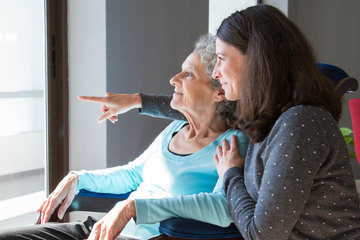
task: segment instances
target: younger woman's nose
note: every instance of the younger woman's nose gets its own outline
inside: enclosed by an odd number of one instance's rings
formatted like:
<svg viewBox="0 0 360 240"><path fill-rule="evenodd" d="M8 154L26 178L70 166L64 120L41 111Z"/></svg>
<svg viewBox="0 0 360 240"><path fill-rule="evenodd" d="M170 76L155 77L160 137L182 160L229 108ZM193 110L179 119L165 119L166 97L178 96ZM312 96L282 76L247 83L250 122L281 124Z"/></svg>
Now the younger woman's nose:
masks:
<svg viewBox="0 0 360 240"><path fill-rule="evenodd" d="M220 73L219 69L218 64L216 64L213 70L212 74L212 78L217 79L220 77Z"/></svg>

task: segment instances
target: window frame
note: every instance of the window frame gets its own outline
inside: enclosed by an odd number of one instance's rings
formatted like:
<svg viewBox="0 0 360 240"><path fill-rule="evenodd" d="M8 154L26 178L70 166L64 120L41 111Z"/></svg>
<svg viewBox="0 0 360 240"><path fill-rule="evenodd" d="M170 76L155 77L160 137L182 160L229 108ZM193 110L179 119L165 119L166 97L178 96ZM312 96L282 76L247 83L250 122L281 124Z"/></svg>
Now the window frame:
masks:
<svg viewBox="0 0 360 240"><path fill-rule="evenodd" d="M68 42L67 11L67 0L45 0L45 19L46 24L45 28L46 44L46 84L45 88L46 104L46 133L46 138L47 146L46 157L47 161L45 170L46 186L46 193L47 195L53 191L57 185L69 171L69 118L68 107L69 103L68 96Z"/></svg>

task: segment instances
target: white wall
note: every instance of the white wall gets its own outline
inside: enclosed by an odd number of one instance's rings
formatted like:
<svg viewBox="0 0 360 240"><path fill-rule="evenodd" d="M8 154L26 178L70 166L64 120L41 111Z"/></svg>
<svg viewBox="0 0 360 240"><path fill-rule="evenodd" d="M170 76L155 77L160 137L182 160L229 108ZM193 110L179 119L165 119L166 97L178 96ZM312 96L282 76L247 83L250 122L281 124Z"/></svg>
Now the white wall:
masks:
<svg viewBox="0 0 360 240"><path fill-rule="evenodd" d="M68 26L69 48L69 143L70 162L69 166L70 170L106 168L106 123L98 124L97 119L100 114L100 105L77 100L77 95L91 95L100 96L104 94L106 90L106 28L105 13L106 1L102 0L78 0L74 1L68 1Z"/></svg>
<svg viewBox="0 0 360 240"><path fill-rule="evenodd" d="M288 0L263 0L263 4L271 5L276 7L281 10L284 14L288 16Z"/></svg>
<svg viewBox="0 0 360 240"><path fill-rule="evenodd" d="M209 0L209 30L208 28L209 33L216 34L216 30L220 25L223 19L231 15L235 11L244 9L250 6L256 5L257 1L255 0L226 0L226 4L224 4L224 0Z"/></svg>

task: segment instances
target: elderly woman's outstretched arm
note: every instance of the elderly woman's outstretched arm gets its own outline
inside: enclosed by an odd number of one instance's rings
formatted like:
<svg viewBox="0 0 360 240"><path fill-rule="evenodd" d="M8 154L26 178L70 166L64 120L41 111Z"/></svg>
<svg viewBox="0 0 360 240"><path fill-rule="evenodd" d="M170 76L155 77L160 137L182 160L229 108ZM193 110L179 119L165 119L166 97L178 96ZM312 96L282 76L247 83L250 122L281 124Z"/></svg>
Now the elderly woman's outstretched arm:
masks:
<svg viewBox="0 0 360 240"><path fill-rule="evenodd" d="M153 117L164 118L174 120L186 120L185 116L180 112L172 108L171 108L170 104L172 97L171 95L167 95L145 94L140 94L142 106L142 108L138 110L141 114L148 115Z"/></svg>
<svg viewBox="0 0 360 240"><path fill-rule="evenodd" d="M113 123L115 123L118 119L117 115L124 113L132 109L138 108L141 114L155 117L168 119L175 120L186 120L185 116L178 111L171 108L170 104L172 97L171 95L164 95L142 94L137 93L135 94L126 94L106 93L104 97L90 96L80 96L78 97L80 100L92 102L99 103L101 104L101 110L103 114L98 118L98 122L101 122L107 119Z"/></svg>

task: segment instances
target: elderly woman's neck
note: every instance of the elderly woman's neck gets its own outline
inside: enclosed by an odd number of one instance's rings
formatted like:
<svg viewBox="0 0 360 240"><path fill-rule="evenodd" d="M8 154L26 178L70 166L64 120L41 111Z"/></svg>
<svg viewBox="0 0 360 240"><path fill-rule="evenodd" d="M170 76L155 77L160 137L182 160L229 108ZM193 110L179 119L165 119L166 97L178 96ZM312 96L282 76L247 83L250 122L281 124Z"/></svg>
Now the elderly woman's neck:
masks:
<svg viewBox="0 0 360 240"><path fill-rule="evenodd" d="M202 149L207 146L216 139L229 128L223 123L215 113L211 114L207 114L203 112L202 114L197 114L195 117L190 114L183 113L187 118L189 124L183 127L172 139L169 144L169 150L175 153L182 154L191 154L196 152Z"/></svg>
<svg viewBox="0 0 360 240"><path fill-rule="evenodd" d="M209 115L205 114L197 116L192 116L189 114L185 114L189 124L188 129L187 127L188 138L205 138L209 137L214 134L219 135L224 132L229 128L223 121L221 121L216 113L212 114L214 115Z"/></svg>

